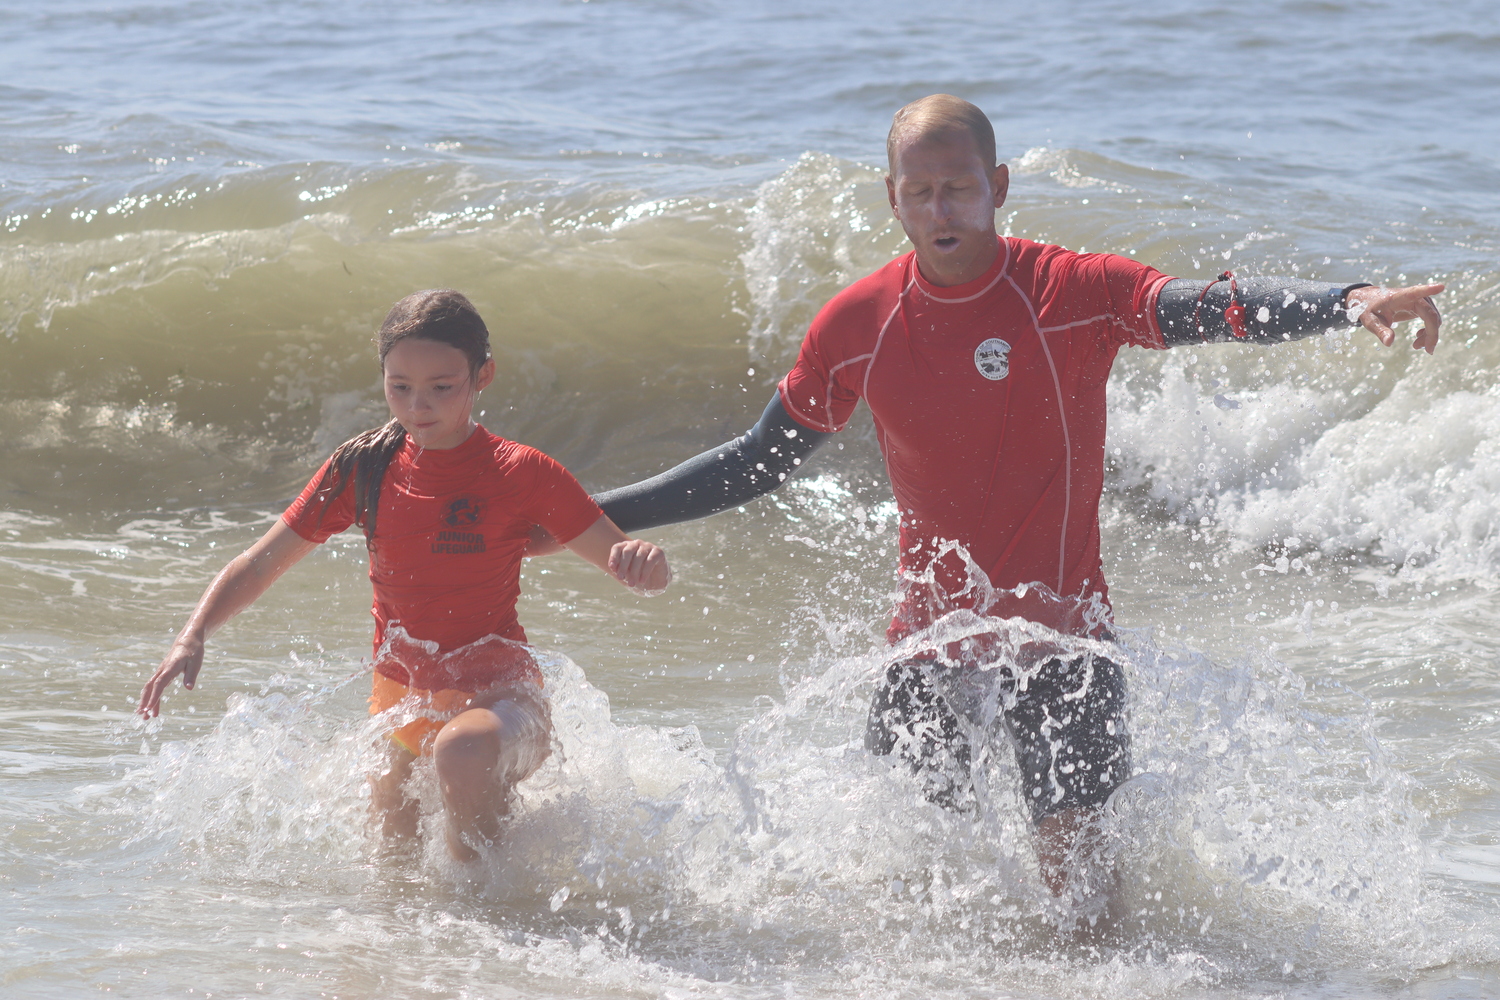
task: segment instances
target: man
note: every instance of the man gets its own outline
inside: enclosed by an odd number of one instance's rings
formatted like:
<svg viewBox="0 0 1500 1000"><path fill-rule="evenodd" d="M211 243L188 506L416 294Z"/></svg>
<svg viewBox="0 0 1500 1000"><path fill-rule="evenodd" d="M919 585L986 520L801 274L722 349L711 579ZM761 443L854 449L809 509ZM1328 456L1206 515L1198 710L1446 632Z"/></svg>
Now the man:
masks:
<svg viewBox="0 0 1500 1000"><path fill-rule="evenodd" d="M714 514L776 489L817 446L845 426L859 398L869 405L900 514L900 569L907 584L888 634L893 643L959 606L997 617L1019 616L1075 636L1109 639L1107 588L1101 573L1098 511L1104 476L1105 386L1115 354L1122 345L1157 348L1241 339L1269 343L1305 337L1357 320L1390 347L1393 323L1414 318L1424 322L1413 346L1433 352L1441 319L1430 299L1442 284L1393 289L1281 279L1176 280L1123 256L1078 253L997 235L994 216L1008 195L1008 168L996 164L993 128L979 108L949 95L933 95L898 110L888 137L890 205L915 249L834 296L812 323L797 361L753 429L654 478L595 498L625 532ZM1002 721L1015 752L1033 822L1041 871L1050 891L1060 896L1068 885L1069 857L1110 793L1130 775L1121 667L1103 657L1084 655L1005 667L1012 683ZM927 787L933 800L961 808L971 751L959 720L979 721L963 678L975 676L976 657L935 650L891 665L871 707L866 746L876 754L898 753L920 771L946 771ZM974 587L958 544L993 585Z"/></svg>

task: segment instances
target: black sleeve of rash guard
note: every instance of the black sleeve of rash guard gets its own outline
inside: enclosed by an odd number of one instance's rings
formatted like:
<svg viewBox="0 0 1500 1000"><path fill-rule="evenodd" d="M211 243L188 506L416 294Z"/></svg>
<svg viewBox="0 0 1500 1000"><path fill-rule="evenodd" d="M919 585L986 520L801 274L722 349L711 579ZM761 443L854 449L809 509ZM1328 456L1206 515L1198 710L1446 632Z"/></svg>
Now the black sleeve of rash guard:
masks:
<svg viewBox="0 0 1500 1000"><path fill-rule="evenodd" d="M1345 312L1346 293L1369 283L1337 286L1294 278L1254 277L1236 279L1237 293L1232 296L1245 308L1244 326L1248 336L1236 337L1224 314L1232 300L1231 282L1174 278L1162 287L1156 305L1158 322L1167 347L1213 342L1250 341L1260 343L1277 343L1323 333L1330 329L1352 325Z"/></svg>
<svg viewBox="0 0 1500 1000"><path fill-rule="evenodd" d="M779 488L806 457L832 435L803 426L787 413L777 392L753 428L736 439L702 453L650 479L595 495L594 499L621 531L629 532L704 517L744 503Z"/></svg>

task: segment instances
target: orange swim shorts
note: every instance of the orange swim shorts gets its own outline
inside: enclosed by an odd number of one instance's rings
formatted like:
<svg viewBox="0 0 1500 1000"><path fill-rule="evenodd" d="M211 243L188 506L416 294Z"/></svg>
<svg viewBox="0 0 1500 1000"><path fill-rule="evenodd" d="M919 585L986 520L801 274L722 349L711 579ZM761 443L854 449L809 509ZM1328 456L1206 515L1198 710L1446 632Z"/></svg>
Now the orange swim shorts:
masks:
<svg viewBox="0 0 1500 1000"><path fill-rule="evenodd" d="M475 697L473 693L452 689L428 690L409 687L376 672L373 676L372 692L369 702L371 715L379 714L400 706L416 717L388 734L391 740L414 755L430 754L436 734L451 719L470 707Z"/></svg>
<svg viewBox="0 0 1500 1000"><path fill-rule="evenodd" d="M437 734L447 723L477 702L498 712L505 718L505 729L520 741L515 746L525 748L507 766L516 769L518 778L530 774L549 755L550 709L541 686L526 682L488 690L478 694L455 689L428 690L406 686L380 673L374 673L369 704L372 715L400 708L399 718L407 720L387 735L392 741L415 756L431 755Z"/></svg>
<svg viewBox="0 0 1500 1000"><path fill-rule="evenodd" d="M439 652L438 643L412 638L398 623L391 623L376 653L370 707L372 715L400 708L399 719L405 721L389 735L393 741L415 755L431 754L434 739L445 724L477 702L487 706L498 701L511 702L521 714L511 719L511 728L531 734L538 745L544 747L550 727L550 710L542 693L543 679L529 646L494 634L447 652ZM410 680L448 680L471 689L410 686L390 677L391 672Z"/></svg>

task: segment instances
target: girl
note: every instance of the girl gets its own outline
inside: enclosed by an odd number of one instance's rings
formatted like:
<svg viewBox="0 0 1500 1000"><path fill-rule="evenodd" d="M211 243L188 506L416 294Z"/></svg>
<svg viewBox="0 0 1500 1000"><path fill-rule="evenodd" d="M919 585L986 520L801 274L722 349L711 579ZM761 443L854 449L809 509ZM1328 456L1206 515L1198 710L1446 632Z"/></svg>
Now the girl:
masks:
<svg viewBox="0 0 1500 1000"><path fill-rule="evenodd" d="M403 790L417 756L432 754L445 808L447 848L459 861L477 858L476 846L494 841L515 784L534 772L550 752L551 723L541 678L516 615L520 565L534 527L544 531L633 590L661 592L672 576L661 548L623 535L562 466L535 449L492 435L472 419L474 402L495 376L487 329L471 303L455 290L428 290L408 296L393 306L376 337L392 421L341 444L271 530L217 574L140 697L139 713L156 717L162 694L176 676L193 689L209 635L258 598L281 574L331 536L356 523L365 530L376 621L372 714L401 706L418 717L390 734L389 768L372 778L373 798L386 836L414 837L418 823L417 805Z"/></svg>

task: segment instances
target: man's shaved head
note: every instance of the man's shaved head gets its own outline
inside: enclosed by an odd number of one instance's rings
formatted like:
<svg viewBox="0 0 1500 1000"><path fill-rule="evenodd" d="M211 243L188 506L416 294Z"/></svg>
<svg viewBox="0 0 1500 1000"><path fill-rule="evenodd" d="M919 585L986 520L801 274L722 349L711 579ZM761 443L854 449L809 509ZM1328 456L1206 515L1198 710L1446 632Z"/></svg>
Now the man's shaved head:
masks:
<svg viewBox="0 0 1500 1000"><path fill-rule="evenodd" d="M973 139L976 148L988 168L996 164L996 146L992 124L983 111L968 101L946 94L935 94L913 101L896 112L887 138L887 151L891 170L894 175L896 153L899 146L952 132L967 132Z"/></svg>

